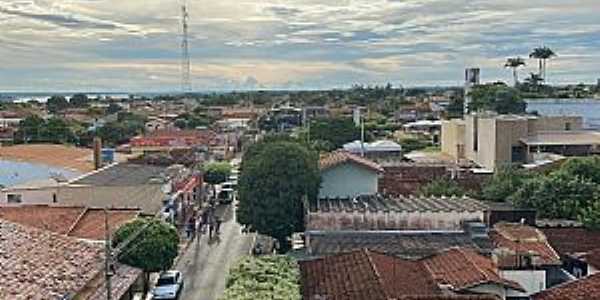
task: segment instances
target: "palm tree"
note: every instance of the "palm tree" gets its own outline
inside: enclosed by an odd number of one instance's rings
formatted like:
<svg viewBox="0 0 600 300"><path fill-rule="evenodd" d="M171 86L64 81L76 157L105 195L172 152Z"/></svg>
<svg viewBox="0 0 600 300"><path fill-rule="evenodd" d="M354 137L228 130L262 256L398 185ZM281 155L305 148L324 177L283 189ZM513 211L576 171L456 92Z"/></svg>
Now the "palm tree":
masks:
<svg viewBox="0 0 600 300"><path fill-rule="evenodd" d="M513 76L515 88L518 84L518 74L517 70L520 66L524 66L526 64L524 60L520 57L515 57L517 58L508 58L504 66L507 68L512 68L513 72Z"/></svg>
<svg viewBox="0 0 600 300"><path fill-rule="evenodd" d="M536 91L538 91L538 89L540 85L541 82L543 82L543 78L538 74L532 73L530 73L530 77L527 77L525 80L526 83Z"/></svg>
<svg viewBox="0 0 600 300"><path fill-rule="evenodd" d="M538 59L539 67L539 72L538 74L542 79L544 82L546 78L546 61L551 58L557 56L555 52L549 48L545 46L541 46L543 47L538 47L533 50L528 57Z"/></svg>

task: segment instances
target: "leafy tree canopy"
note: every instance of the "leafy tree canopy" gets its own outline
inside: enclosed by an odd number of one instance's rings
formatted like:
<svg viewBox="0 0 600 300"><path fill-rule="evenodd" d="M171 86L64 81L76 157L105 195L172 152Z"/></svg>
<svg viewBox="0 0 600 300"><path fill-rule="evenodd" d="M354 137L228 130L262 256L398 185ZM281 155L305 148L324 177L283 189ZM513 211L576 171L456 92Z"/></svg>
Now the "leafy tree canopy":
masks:
<svg viewBox="0 0 600 300"><path fill-rule="evenodd" d="M290 300L301 300L300 287L300 277L298 265L294 260L286 256L262 256L260 257L245 257L235 266L230 270L226 285L226 289L220 300L248 300L267 299Z"/></svg>
<svg viewBox="0 0 600 300"><path fill-rule="evenodd" d="M179 240L176 229L171 225L160 220L147 218L139 218L120 227L113 236L113 243L115 247L127 239L133 234L143 228L145 229L129 244L125 248L119 258L120 262L139 268L147 272L156 272L168 269L172 266L174 260L178 253Z"/></svg>
<svg viewBox="0 0 600 300"><path fill-rule="evenodd" d="M535 174L529 172L514 166L504 166L506 167L499 168L490 180L483 186L481 195L483 199L498 202L504 202L516 191L521 187L526 180L533 178Z"/></svg>
<svg viewBox="0 0 600 300"><path fill-rule="evenodd" d="M204 175L204 181L210 184L219 184L225 182L228 178L231 172L232 168L230 164L226 162L213 162L215 163L210 163L203 167Z"/></svg>
<svg viewBox="0 0 600 300"><path fill-rule="evenodd" d="M332 145L334 149L341 148L346 143L361 139L360 129L354 123L352 119L348 118L328 118L326 119L320 119L311 121L310 128L310 140L317 140L327 142Z"/></svg>
<svg viewBox="0 0 600 300"><path fill-rule="evenodd" d="M90 100L86 94L74 94L70 99L69 103L71 106L78 107L83 107L88 105L90 101Z"/></svg>
<svg viewBox="0 0 600 300"><path fill-rule="evenodd" d="M525 113L527 104L522 98L518 90L507 86L503 84L493 84L489 85L480 85L473 88L469 94L472 100L469 106L469 111L494 111L500 114L518 114Z"/></svg>
<svg viewBox="0 0 600 300"><path fill-rule="evenodd" d="M64 96L53 96L48 99L46 104L47 108L50 113L56 113L61 111L69 107L69 103Z"/></svg>
<svg viewBox="0 0 600 300"><path fill-rule="evenodd" d="M239 196L238 219L239 223L250 226L259 232L277 238L283 247L288 246L287 239L292 233L303 230L303 205L302 201L305 195L312 199L317 196L320 180L317 154L299 143L275 139L271 141L263 141L251 146L244 155L239 183Z"/></svg>

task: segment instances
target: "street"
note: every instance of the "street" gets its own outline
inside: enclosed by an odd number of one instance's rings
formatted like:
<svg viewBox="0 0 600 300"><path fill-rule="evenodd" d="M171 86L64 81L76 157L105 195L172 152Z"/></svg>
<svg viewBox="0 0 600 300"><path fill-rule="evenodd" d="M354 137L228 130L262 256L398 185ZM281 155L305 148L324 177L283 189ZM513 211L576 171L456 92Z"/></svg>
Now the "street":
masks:
<svg viewBox="0 0 600 300"><path fill-rule="evenodd" d="M208 234L202 235L199 242L193 241L183 256L179 261L176 268L182 272L185 282L183 291L180 299L185 300L216 300L223 293L229 268L238 261L239 258L248 254L252 246L253 234L242 234L239 225L235 220L234 215L234 204L225 206L218 206L216 213L223 218L220 237L214 237L209 241Z"/></svg>

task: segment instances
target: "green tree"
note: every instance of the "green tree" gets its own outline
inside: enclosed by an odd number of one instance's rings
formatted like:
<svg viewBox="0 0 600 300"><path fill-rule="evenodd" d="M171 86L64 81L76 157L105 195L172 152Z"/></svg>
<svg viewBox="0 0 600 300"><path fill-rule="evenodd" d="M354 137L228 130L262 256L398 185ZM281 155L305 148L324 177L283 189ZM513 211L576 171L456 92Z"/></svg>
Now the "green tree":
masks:
<svg viewBox="0 0 600 300"><path fill-rule="evenodd" d="M520 114L525 113L527 104L522 98L518 90L507 86L503 84L491 84L489 85L482 85L474 87L471 91L470 94L472 100L469 106L469 111L486 111L484 110L494 111L500 114Z"/></svg>
<svg viewBox="0 0 600 300"><path fill-rule="evenodd" d="M578 220L587 228L593 230L600 230L600 199L596 199L590 206L582 209L579 213Z"/></svg>
<svg viewBox="0 0 600 300"><path fill-rule="evenodd" d="M274 256L245 257L232 268L229 272L224 293L220 300L251 300L266 299L289 300L301 300L300 285L300 274L298 265L294 260L286 256Z"/></svg>
<svg viewBox="0 0 600 300"><path fill-rule="evenodd" d="M497 202L504 202L516 191L522 186L525 181L534 177L534 174L522 169L519 169L513 166L506 166L498 169L490 180L487 181L482 188L481 196L484 199Z"/></svg>
<svg viewBox="0 0 600 300"><path fill-rule="evenodd" d="M598 185L590 181L579 176L574 177L559 171L551 174L549 176L536 178L525 181L521 187L512 195L509 198L512 203L519 207L533 208L537 210L539 217L556 218L577 219L581 210L590 207L597 195L599 190Z"/></svg>
<svg viewBox="0 0 600 300"><path fill-rule="evenodd" d="M561 166L560 171L566 173L567 176L579 176L583 178L587 179L596 184L600 184L600 156L593 156L591 157L578 157L570 158Z"/></svg>
<svg viewBox="0 0 600 300"><path fill-rule="evenodd" d="M519 81L518 80L518 68L526 65L525 61L520 57L516 57L512 58L508 58L505 64L505 68L511 68L513 72L513 76L514 84L515 87L518 86Z"/></svg>
<svg viewBox="0 0 600 300"><path fill-rule="evenodd" d="M158 219L150 218L139 218L120 227L115 233L112 241L114 247L118 247L125 241L129 240L134 234L138 234L131 242L124 247L118 258L119 262L142 269L145 273L146 281L144 285L145 293L148 288L148 282L149 273L153 272L157 272L169 269L172 265L174 260L178 254L179 238L176 229L171 225Z"/></svg>
<svg viewBox="0 0 600 300"><path fill-rule="evenodd" d="M425 149L431 146L433 146L433 144L430 139L421 137L408 137L399 140L399 143L402 147L402 151L406 153L409 153L413 151L416 151Z"/></svg>
<svg viewBox="0 0 600 300"><path fill-rule="evenodd" d="M64 96L51 96L47 101L46 106L47 104L47 109L49 112L54 114L59 112L69 107L69 103Z"/></svg>
<svg viewBox="0 0 600 300"><path fill-rule="evenodd" d="M299 143L286 141L280 141L276 139L272 141L263 141L251 146L244 155L239 183L239 195L238 220L240 224L247 225L259 232L276 238L284 249L289 246L287 239L292 233L303 230L303 200L306 195L310 199L316 198L318 192L320 180L318 165L318 155Z"/></svg>
<svg viewBox="0 0 600 300"><path fill-rule="evenodd" d="M74 94L70 99L69 103L71 106L78 107L84 107L88 105L90 101L87 95L85 94Z"/></svg>
<svg viewBox="0 0 600 300"><path fill-rule="evenodd" d="M555 52L549 48L545 46L541 46L543 47L538 47L533 49L529 56L532 58L538 59L539 67L539 71L538 75L542 78L543 81L547 81L546 73L547 61L547 60L557 56Z"/></svg>
<svg viewBox="0 0 600 300"><path fill-rule="evenodd" d="M438 196L436 197L445 196L463 196L467 194L464 189L454 181L446 179L439 179L431 182L419 188L419 194L426 196Z"/></svg>
<svg viewBox="0 0 600 300"><path fill-rule="evenodd" d="M352 119L348 118L330 118L326 119L320 119L311 121L309 130L310 140L317 140L329 142L335 149L340 148L346 143L351 142L356 140L360 140L361 136L360 129L354 123Z"/></svg>
<svg viewBox="0 0 600 300"><path fill-rule="evenodd" d="M216 186L214 185L220 184L227 181L232 169L231 165L227 162L215 162L207 164L203 167L204 175L204 181L209 184L213 185L213 193L216 198Z"/></svg>

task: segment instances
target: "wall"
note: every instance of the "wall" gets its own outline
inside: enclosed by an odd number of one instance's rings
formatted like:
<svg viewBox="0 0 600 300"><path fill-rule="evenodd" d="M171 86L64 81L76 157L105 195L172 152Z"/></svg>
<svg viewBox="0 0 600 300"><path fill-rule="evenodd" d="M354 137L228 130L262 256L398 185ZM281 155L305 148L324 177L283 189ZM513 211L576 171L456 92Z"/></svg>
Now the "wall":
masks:
<svg viewBox="0 0 600 300"><path fill-rule="evenodd" d="M506 289L502 286L495 284L482 284L468 289L469 292L475 294L497 295L500 299L506 299L507 293Z"/></svg>
<svg viewBox="0 0 600 300"><path fill-rule="evenodd" d="M583 117L579 116L539 116L541 117L529 119L529 134L533 135L540 131L562 131L566 130L566 123L570 123L571 130L583 130Z"/></svg>
<svg viewBox="0 0 600 300"><path fill-rule="evenodd" d="M543 270L500 270L499 273L502 278L516 282L520 284L527 292L523 293L515 291L508 291L507 296L511 297L526 296L536 293L545 289L546 287L546 272Z"/></svg>
<svg viewBox="0 0 600 300"><path fill-rule="evenodd" d="M68 186L60 189L58 197L59 203L70 205L81 205L95 207L104 207L108 206L121 207L138 207L142 209L143 213L150 214L157 213L163 206L164 195L160 188L160 184L146 184L148 185L125 186L96 186L92 188L91 186Z"/></svg>
<svg viewBox="0 0 600 300"><path fill-rule="evenodd" d="M0 194L0 204L7 204L7 194L19 194L22 196L21 200L21 204L49 204L53 203L53 194L56 194L58 188L54 187L46 187L48 188L30 189L12 189L8 188L3 190Z"/></svg>
<svg viewBox="0 0 600 300"><path fill-rule="evenodd" d="M521 138L527 137L528 133L528 122L524 119L519 118L517 119L495 119L496 141L494 168L513 163L512 162L512 150L513 146L522 146L519 142Z"/></svg>
<svg viewBox="0 0 600 300"><path fill-rule="evenodd" d="M378 190L378 173L353 163L345 163L323 171L321 175L322 179L321 187L319 193L319 198L335 198L354 197L363 194L376 194Z"/></svg>
<svg viewBox="0 0 600 300"><path fill-rule="evenodd" d="M459 152L459 147L464 149L465 141L465 121L454 119L456 120L442 121L441 138L441 151L446 154L447 154L456 159L464 158L464 150Z"/></svg>
<svg viewBox="0 0 600 300"><path fill-rule="evenodd" d="M397 195L407 195L414 194L421 186L429 183L432 181L446 176L447 174L446 166L438 165L420 165L408 164L404 165L384 167L385 172L379 180L379 192L381 193Z"/></svg>
<svg viewBox="0 0 600 300"><path fill-rule="evenodd" d="M389 212L379 211L375 212L369 211L364 212L356 211L342 211L340 212L311 212L307 214L306 223L306 230L462 230L462 222L466 220L484 220L484 211L464 212L410 212L406 211L402 212Z"/></svg>

